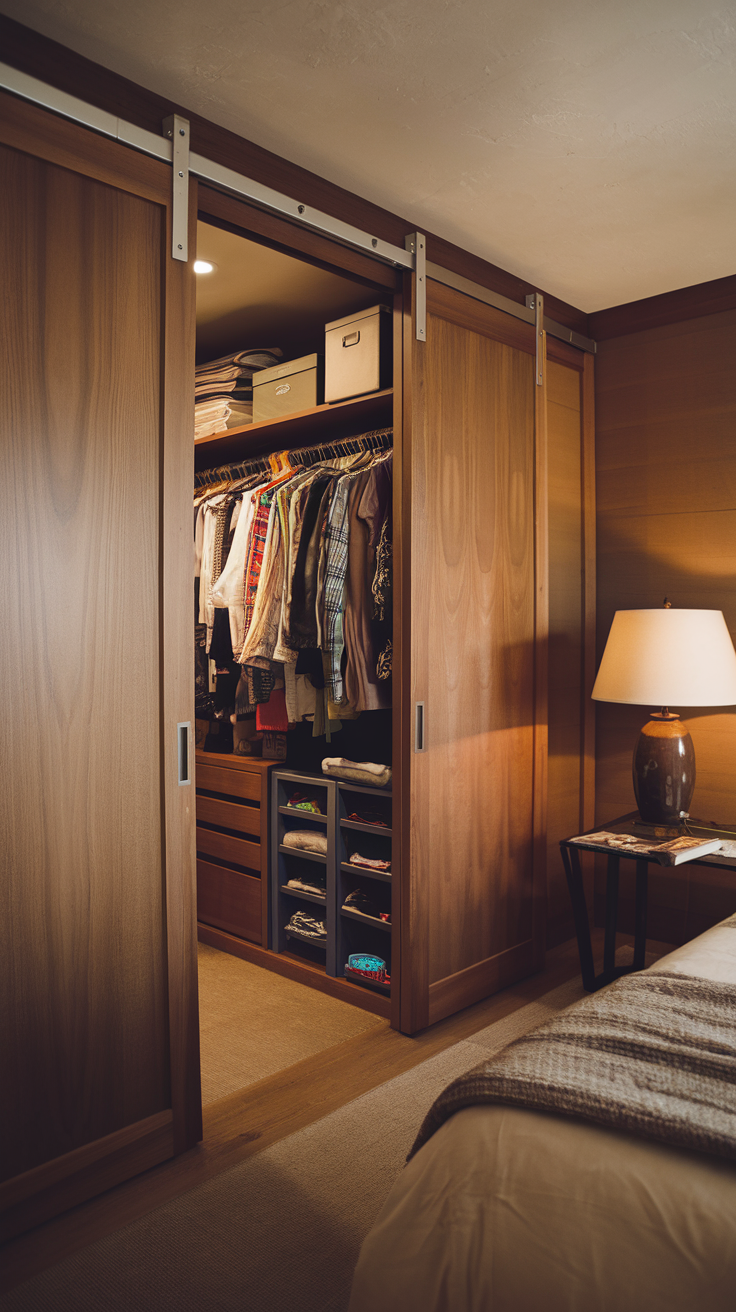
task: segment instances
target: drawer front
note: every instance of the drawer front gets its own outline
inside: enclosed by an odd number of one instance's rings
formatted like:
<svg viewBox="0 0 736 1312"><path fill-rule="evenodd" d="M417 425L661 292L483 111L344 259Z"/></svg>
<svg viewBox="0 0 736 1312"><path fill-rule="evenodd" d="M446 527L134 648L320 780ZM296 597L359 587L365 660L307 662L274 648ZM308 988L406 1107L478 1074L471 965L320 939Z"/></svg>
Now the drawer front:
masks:
<svg viewBox="0 0 736 1312"><path fill-rule="evenodd" d="M199 860L197 864L197 916L199 921L255 943L261 944L261 883L260 879Z"/></svg>
<svg viewBox="0 0 736 1312"><path fill-rule="evenodd" d="M207 856L213 856L221 860L228 861L259 872L261 867L261 845L197 826L197 852Z"/></svg>
<svg viewBox="0 0 736 1312"><path fill-rule="evenodd" d="M221 769L215 766L197 764L196 769L196 786L211 791L255 801L261 801L261 775L247 771L230 770L226 768Z"/></svg>
<svg viewBox="0 0 736 1312"><path fill-rule="evenodd" d="M225 828L259 836L261 832L261 808L248 806L197 795L196 804L196 813L197 821L217 825Z"/></svg>

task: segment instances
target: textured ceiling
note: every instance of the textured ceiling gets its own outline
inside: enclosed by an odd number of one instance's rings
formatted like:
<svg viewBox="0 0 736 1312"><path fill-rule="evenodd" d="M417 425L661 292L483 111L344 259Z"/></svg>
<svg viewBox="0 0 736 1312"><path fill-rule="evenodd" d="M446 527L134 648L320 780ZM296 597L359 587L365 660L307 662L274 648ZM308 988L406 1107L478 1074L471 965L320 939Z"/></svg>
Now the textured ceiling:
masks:
<svg viewBox="0 0 736 1312"><path fill-rule="evenodd" d="M736 196L736 5L705 0L349 0L334 4L316 0L125 0L0 0L1 11L143 85L464 247L588 312L733 273Z"/></svg>

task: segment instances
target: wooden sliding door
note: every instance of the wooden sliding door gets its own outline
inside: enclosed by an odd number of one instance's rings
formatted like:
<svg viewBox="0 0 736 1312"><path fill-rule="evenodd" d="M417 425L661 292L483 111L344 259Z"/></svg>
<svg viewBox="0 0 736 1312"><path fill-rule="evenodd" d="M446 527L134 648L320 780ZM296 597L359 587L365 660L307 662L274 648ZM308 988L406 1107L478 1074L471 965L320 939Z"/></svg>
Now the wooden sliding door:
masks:
<svg viewBox="0 0 736 1312"><path fill-rule="evenodd" d="M403 441L404 491L400 534L402 610L411 617L403 624L403 711L405 824L402 854L402 1030L413 1032L532 972L542 964L544 935L544 818L546 747L546 519L544 393L535 386L534 333L529 326L430 280L426 342L416 342L411 314L405 316Z"/></svg>
<svg viewBox="0 0 736 1312"><path fill-rule="evenodd" d="M0 101L3 329L1 510L2 588L2 879L2 1169L0 1196L5 1235L16 1233L192 1145L200 1136L194 897L194 786L178 784L177 724L192 720L191 513L194 334L192 269L169 258L170 168L4 95Z"/></svg>

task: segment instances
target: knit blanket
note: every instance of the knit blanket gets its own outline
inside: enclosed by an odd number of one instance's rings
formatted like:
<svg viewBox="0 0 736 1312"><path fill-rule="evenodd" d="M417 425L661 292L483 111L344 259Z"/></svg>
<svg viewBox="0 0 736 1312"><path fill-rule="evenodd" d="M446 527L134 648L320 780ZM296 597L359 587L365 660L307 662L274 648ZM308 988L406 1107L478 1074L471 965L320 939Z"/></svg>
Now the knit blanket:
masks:
<svg viewBox="0 0 736 1312"><path fill-rule="evenodd" d="M439 1095L426 1117L407 1160L412 1157L450 1116L474 1104L499 1104L569 1116L673 1146L702 1152L736 1161L736 986L704 979L666 972L629 974L578 1003L455 1080Z"/></svg>

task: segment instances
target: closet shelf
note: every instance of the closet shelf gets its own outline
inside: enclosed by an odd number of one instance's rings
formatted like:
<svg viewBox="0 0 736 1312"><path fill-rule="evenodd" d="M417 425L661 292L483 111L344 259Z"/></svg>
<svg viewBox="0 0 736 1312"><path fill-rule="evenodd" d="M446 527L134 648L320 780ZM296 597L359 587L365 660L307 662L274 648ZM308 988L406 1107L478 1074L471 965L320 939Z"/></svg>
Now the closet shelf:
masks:
<svg viewBox="0 0 736 1312"><path fill-rule="evenodd" d="M393 388L347 401L325 404L276 419L260 421L198 439L194 441L196 470L211 468L236 460L308 445L313 441L328 442L392 424Z"/></svg>
<svg viewBox="0 0 736 1312"><path fill-rule="evenodd" d="M392 929L391 923L382 920L376 917L372 917L343 908L341 910L341 916L384 931L390 934Z"/></svg>
<svg viewBox="0 0 736 1312"><path fill-rule="evenodd" d="M367 785L361 785L347 782L336 778L336 781L340 790L353 792L361 794L366 797L371 796L392 799L392 792L390 788L379 788Z"/></svg>
<svg viewBox="0 0 736 1312"><path fill-rule="evenodd" d="M349 863L343 862L340 867L342 872L352 875L359 875L389 883L393 882L391 872L380 871L360 866L354 863Z"/></svg>
<svg viewBox="0 0 736 1312"><path fill-rule="evenodd" d="M279 845L278 850L285 855L303 858L326 865L327 859L326 855L298 848L283 845Z"/></svg>
<svg viewBox="0 0 736 1312"><path fill-rule="evenodd" d="M390 839L393 837L391 827L386 827L343 819L340 823L342 828L350 829Z"/></svg>
<svg viewBox="0 0 736 1312"><path fill-rule="evenodd" d="M304 890L291 888L286 885L281 885L281 892L287 895L296 898L306 900L326 906L326 896L322 896L310 893Z"/></svg>
<svg viewBox="0 0 736 1312"><path fill-rule="evenodd" d="M279 812L288 815L294 816L299 818L317 821L326 824L328 816L304 810L286 805L287 806L279 806Z"/></svg>
<svg viewBox="0 0 736 1312"><path fill-rule="evenodd" d="M307 934L285 927L285 932L288 937L294 938L306 943L310 944L314 947L326 952L327 944L326 940L317 939Z"/></svg>

